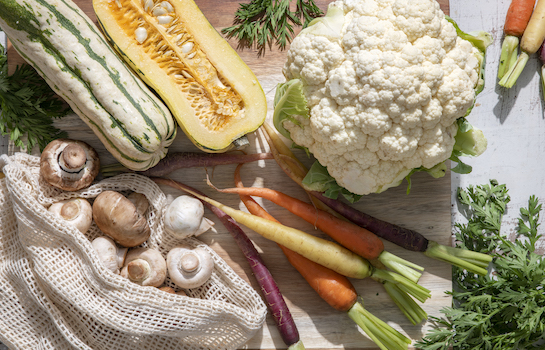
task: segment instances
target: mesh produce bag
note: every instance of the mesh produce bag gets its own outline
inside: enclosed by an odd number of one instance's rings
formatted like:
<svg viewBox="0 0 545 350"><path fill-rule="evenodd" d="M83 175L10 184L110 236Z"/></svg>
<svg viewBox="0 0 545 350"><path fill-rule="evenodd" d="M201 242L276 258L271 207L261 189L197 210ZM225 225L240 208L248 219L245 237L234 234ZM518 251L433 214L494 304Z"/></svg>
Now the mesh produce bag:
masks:
<svg viewBox="0 0 545 350"><path fill-rule="evenodd" d="M107 349L111 350L138 349L233 349L242 345L253 336L265 321L266 307L257 292L234 272L214 251L197 239L193 238L183 240L193 246L201 246L212 253L216 265L211 279L201 287L187 291L188 297L167 293L153 287L142 287L110 271L100 262L91 244L91 240L102 234L95 224L84 235L46 210L54 202L74 197L87 198L90 202L104 190L113 190L125 193L133 191L145 194L151 204L146 214L153 236L143 245L160 250L164 255L180 241L165 235L161 215L166 203L166 197L156 184L146 177L134 174L125 174L104 180L78 192L65 192L48 185L39 177L39 157L18 153L10 157L4 155L0 157L0 166L6 177L0 180L0 315L0 340L11 349ZM167 284L173 285L167 277Z"/></svg>

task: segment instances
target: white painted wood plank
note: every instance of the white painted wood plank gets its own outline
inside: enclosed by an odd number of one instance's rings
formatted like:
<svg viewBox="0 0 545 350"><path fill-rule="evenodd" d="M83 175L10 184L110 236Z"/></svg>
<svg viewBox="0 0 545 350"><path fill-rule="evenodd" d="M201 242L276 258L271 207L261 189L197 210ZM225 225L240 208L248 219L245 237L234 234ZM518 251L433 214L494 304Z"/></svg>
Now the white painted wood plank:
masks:
<svg viewBox="0 0 545 350"><path fill-rule="evenodd" d="M450 15L464 31L484 30L492 34L495 39L487 51L486 84L484 91L477 97L477 105L468 118L472 124L482 129L488 140L488 150L481 156L467 162L473 166L473 173L466 175L452 174L452 190L453 196L457 187L487 183L491 179L496 179L501 183L507 184L511 198L510 209L506 214L502 229L506 235L515 231L519 212L518 208L526 205L530 195L534 194L545 199L545 161L542 155L545 153L545 127L544 108L539 71L541 64L537 56L532 56L514 88L508 89L503 88L497 84L497 73L503 35L503 26L510 0L456 0L450 2ZM453 220L462 220L455 205L453 211Z"/></svg>

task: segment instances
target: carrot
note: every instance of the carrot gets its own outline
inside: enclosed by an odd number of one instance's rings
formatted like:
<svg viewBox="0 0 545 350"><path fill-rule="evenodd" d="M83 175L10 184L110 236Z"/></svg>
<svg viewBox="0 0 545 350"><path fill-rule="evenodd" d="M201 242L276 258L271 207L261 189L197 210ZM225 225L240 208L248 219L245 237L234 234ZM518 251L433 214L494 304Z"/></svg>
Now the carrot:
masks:
<svg viewBox="0 0 545 350"><path fill-rule="evenodd" d="M486 268L492 259L489 255L476 252L465 249L445 246L429 240L420 233L376 218L362 212L341 201L325 197L322 193L306 188L302 181L306 173L301 169L305 168L279 137L271 126L265 123L264 128L266 132L266 137L276 162L289 177L307 191L311 195L342 216L357 225L367 229L378 236L406 249L423 253L427 256L459 267L473 273L484 275L488 273Z"/></svg>
<svg viewBox="0 0 545 350"><path fill-rule="evenodd" d="M411 341L403 335L367 311L362 304L358 302L358 295L356 290L348 278L334 271L314 262L287 248L279 245L290 263L302 276L317 293L320 297L336 310L347 312L349 317L355 321L376 344L383 350L407 349ZM250 196L240 195L241 199L250 213L272 221L279 222L267 212L256 202ZM237 187L242 187L239 174L240 165L235 172L235 180Z"/></svg>
<svg viewBox="0 0 545 350"><path fill-rule="evenodd" d="M521 52L516 62L502 78L499 83L503 87L510 88L515 85L518 78L522 72L531 55L538 51L545 38L545 0L537 0L537 2L521 40L520 45Z"/></svg>
<svg viewBox="0 0 545 350"><path fill-rule="evenodd" d="M417 282L421 275L421 273L414 270L415 269L422 271L423 268L396 256L384 250L384 245L381 239L368 230L345 220L340 219L305 202L278 191L266 188L248 187L236 187L238 188L216 189L223 193L233 193L241 195L256 196L267 199L276 204L283 207L289 211L315 226L345 247L368 260L378 260L389 268L411 280Z"/></svg>
<svg viewBox="0 0 545 350"><path fill-rule="evenodd" d="M196 192L182 183L171 179L151 178L157 183L169 185L184 191L209 204L223 211L241 224L266 238L284 246L306 257L310 260L327 267L347 277L362 279L368 277L378 278L382 280L398 283L406 288L409 293L422 302L431 296L430 291L399 274L373 267L366 259L335 243L309 234L300 230L235 209Z"/></svg>
<svg viewBox="0 0 545 350"><path fill-rule="evenodd" d="M304 278L309 284L320 296L325 301L336 310L349 312L353 309L358 297L356 290L349 280L345 277L332 270L313 262L299 254L281 245L279 245L285 255L290 263ZM428 317L425 311L412 300L408 295L398 288L396 284L387 281L383 283L388 293L397 305L411 322L416 325ZM243 195L238 195L250 213L272 221L278 221L257 203L251 196ZM237 187L244 187L240 177L240 170L242 163L235 169L235 183Z"/></svg>
<svg viewBox="0 0 545 350"><path fill-rule="evenodd" d="M499 68L498 71L498 78L501 79L510 68L510 67L516 63L517 57L517 50L519 43L519 39L523 34L527 26L533 11L536 0L512 0L512 1L507 12L504 27L504 32L505 36L502 45Z"/></svg>
<svg viewBox="0 0 545 350"><path fill-rule="evenodd" d="M504 27L504 34L512 36L521 37L523 34L527 26L533 11L535 3L535 0L512 0L507 12Z"/></svg>
<svg viewBox="0 0 545 350"><path fill-rule="evenodd" d="M231 152L227 153L211 153L189 152L169 152L166 156L159 161L155 166L145 171L136 172L142 175L150 177L161 177L169 174L176 170L184 168L207 167L211 167L221 165L235 164L251 162L270 159L274 158L271 153L259 153L251 154L235 153ZM101 172L104 177L110 177L125 172L129 172L129 169L118 163L106 165L101 168Z"/></svg>

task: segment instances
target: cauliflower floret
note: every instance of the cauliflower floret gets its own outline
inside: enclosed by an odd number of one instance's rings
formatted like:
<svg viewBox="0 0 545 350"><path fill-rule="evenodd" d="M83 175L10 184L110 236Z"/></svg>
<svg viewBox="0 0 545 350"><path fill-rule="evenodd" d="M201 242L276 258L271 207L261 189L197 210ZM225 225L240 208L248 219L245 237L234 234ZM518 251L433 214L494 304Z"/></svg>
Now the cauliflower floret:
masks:
<svg viewBox="0 0 545 350"><path fill-rule="evenodd" d="M326 80L328 76L328 72L339 64L344 60L344 54L340 45L322 36L306 35L302 35L300 39L293 42L291 46L291 50L288 52L287 63L284 68L284 75L288 76L301 78L306 84L313 85L323 84Z"/></svg>
<svg viewBox="0 0 545 350"><path fill-rule="evenodd" d="M296 116L297 123L286 121L283 125L295 143L308 148L341 186L354 193L361 195L380 191L397 184L414 169L421 167L430 168L448 159L451 155L457 130L456 120L464 115L473 103L479 76L478 50L470 43L458 37L455 27L447 21L436 0L338 0L329 5L342 13L344 22L335 21L342 24L339 35L322 35L311 30L304 30L294 39L288 52L284 73L287 79L299 78L304 82L310 117ZM327 23L321 28L328 28Z"/></svg>

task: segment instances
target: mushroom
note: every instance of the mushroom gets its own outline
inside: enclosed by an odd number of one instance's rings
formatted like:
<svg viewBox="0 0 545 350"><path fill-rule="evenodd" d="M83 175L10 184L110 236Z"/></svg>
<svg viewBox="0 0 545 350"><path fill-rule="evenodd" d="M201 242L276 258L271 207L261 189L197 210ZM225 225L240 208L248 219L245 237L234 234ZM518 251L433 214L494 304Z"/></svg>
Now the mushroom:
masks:
<svg viewBox="0 0 545 350"><path fill-rule="evenodd" d="M151 248L141 248L130 249L127 255L120 275L130 280L143 286L147 286L160 287L164 282L166 277L167 269L165 260L159 251Z"/></svg>
<svg viewBox="0 0 545 350"><path fill-rule="evenodd" d="M159 287L158 289L167 293L172 294L176 294L175 290L173 290L175 289L169 286L161 286L163 287Z"/></svg>
<svg viewBox="0 0 545 350"><path fill-rule="evenodd" d="M84 233L88 231L92 223L92 206L85 198L74 198L61 201L52 204L48 209L48 211L57 215L70 225L75 226L80 232Z"/></svg>
<svg viewBox="0 0 545 350"><path fill-rule="evenodd" d="M150 229L143 212L139 211L147 206L138 205L138 207L129 199L119 192L115 191L104 191L95 198L93 205L93 218L101 231L119 244L125 247L134 247L139 245L146 241L150 235Z"/></svg>
<svg viewBox="0 0 545 350"><path fill-rule="evenodd" d="M213 226L214 222L204 217L204 207L201 201L193 197L186 195L181 195L174 199L167 207L164 217L164 224L166 232L176 237L181 239L193 236L197 236L205 232Z"/></svg>
<svg viewBox="0 0 545 350"><path fill-rule="evenodd" d="M167 256L167 266L170 278L176 285L184 289L191 288L196 288L201 286L209 280L212 274L214 267L214 262L210 253L201 247L191 248L187 246L179 246L170 250Z"/></svg>
<svg viewBox="0 0 545 350"><path fill-rule="evenodd" d="M93 182L99 171L100 167L100 162L97 152L89 145L82 141L66 139L58 139L49 143L44 149L41 155L40 162L40 173L44 180L54 187L68 191L75 191L87 187Z"/></svg>
<svg viewBox="0 0 545 350"><path fill-rule="evenodd" d="M99 258L105 265L108 269L117 274L120 274L120 269L124 266L125 257L127 254L128 248L119 246L110 238L106 236L99 236L92 241L92 245L96 252Z"/></svg>

